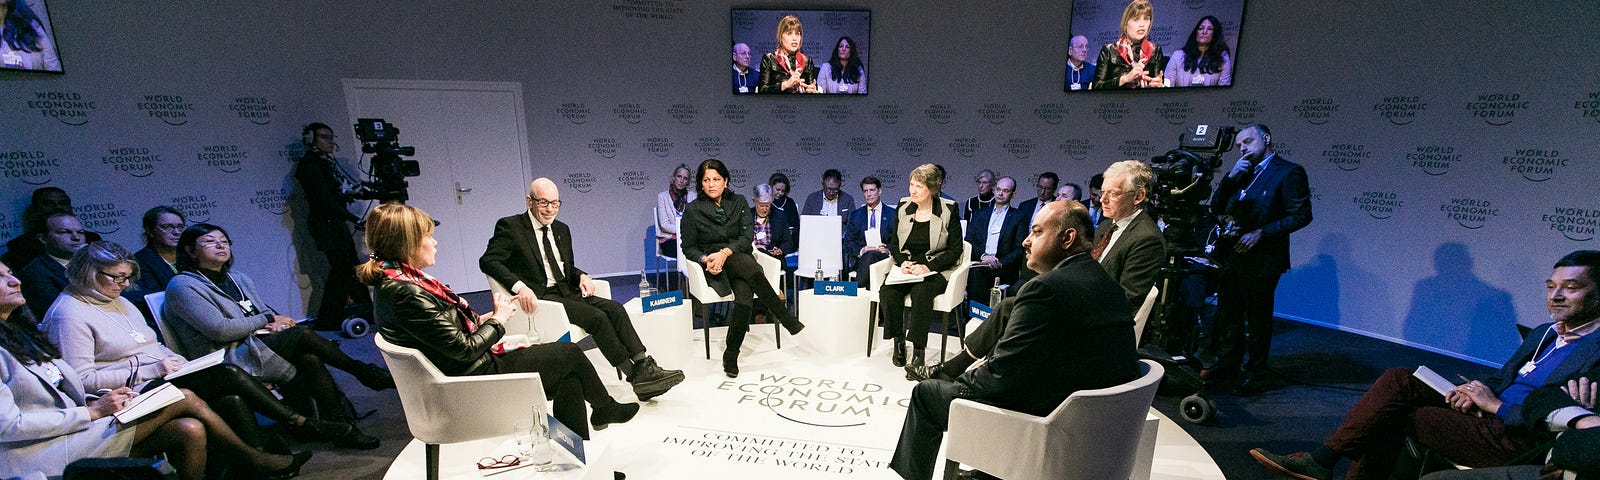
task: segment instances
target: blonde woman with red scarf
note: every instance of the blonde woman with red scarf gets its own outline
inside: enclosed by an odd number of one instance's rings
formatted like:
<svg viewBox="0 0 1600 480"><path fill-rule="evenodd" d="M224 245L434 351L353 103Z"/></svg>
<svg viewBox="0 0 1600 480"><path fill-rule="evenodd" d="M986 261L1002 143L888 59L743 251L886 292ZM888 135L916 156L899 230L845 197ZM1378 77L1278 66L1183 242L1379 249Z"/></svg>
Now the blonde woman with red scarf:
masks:
<svg viewBox="0 0 1600 480"><path fill-rule="evenodd" d="M1159 45L1154 44L1148 37L1153 23L1153 8L1148 0L1132 0L1124 10L1121 21L1121 35L1116 42L1105 45L1099 53L1095 78L1092 85L1093 89L1139 88L1162 87L1166 58Z"/></svg>
<svg viewBox="0 0 1600 480"><path fill-rule="evenodd" d="M801 50L803 31L800 20L795 15L786 15L779 20L776 30L776 38L778 45L774 52L763 55L759 68L760 74L757 93L817 93L816 81L818 68Z"/></svg>

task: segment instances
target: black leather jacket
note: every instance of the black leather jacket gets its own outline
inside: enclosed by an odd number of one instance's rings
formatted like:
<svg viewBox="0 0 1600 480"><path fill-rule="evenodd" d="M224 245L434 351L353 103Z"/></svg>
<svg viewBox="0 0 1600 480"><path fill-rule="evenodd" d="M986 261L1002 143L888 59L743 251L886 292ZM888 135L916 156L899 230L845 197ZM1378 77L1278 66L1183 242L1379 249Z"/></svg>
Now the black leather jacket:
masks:
<svg viewBox="0 0 1600 480"><path fill-rule="evenodd" d="M476 332L468 333L461 312L448 302L411 283L386 279L377 287L376 315L379 320L379 332L389 343L419 350L444 374L454 376L479 374L491 371L498 358L490 353L491 347L501 339L505 330L501 324L491 321L483 324Z"/></svg>

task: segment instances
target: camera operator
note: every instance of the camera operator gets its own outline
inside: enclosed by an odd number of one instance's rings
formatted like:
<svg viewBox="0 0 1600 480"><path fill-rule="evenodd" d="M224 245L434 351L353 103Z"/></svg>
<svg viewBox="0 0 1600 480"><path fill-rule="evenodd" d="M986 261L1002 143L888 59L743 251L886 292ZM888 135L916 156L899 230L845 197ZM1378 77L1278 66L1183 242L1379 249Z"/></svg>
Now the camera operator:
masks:
<svg viewBox="0 0 1600 480"><path fill-rule="evenodd" d="M318 330L338 330L346 316L346 302L352 300L357 304L370 305L371 301L367 289L357 281L354 273L357 257L351 233L346 224L359 224L360 218L350 212L346 206L354 200L349 193L360 183L339 166L332 154L338 150L337 137L328 125L317 122L306 125L302 132L302 142L308 150L298 162L294 175L304 191L308 206L308 228L317 248L326 258L329 269L321 289L322 293L314 327Z"/></svg>
<svg viewBox="0 0 1600 480"><path fill-rule="evenodd" d="M1202 374L1208 381L1236 379L1242 366L1245 374L1236 390L1243 395L1261 391L1258 375L1267 367L1274 315L1274 293L1280 277L1290 266L1290 234L1313 221L1307 173L1304 168L1277 155L1273 148L1271 132L1265 125L1254 124L1241 128L1235 140L1242 156L1221 182L1211 198L1212 213L1229 217L1242 235L1232 244L1219 243L1213 253L1222 264L1215 331L1212 336L1219 360Z"/></svg>

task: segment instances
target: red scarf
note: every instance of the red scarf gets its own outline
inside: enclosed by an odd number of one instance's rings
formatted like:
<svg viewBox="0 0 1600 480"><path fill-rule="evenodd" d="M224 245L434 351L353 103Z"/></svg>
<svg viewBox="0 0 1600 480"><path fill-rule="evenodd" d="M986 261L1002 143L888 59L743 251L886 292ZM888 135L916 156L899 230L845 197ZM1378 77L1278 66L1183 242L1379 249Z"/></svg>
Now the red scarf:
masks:
<svg viewBox="0 0 1600 480"><path fill-rule="evenodd" d="M775 55L779 63L779 66L783 68L785 73L791 73L796 70L804 71L808 64L808 58L800 51L795 51L795 66L791 67L787 56L785 55L785 51L782 47L778 47L775 51Z"/></svg>
<svg viewBox="0 0 1600 480"><path fill-rule="evenodd" d="M444 284L434 277L405 263L392 261L385 261L382 265L384 273L388 279L399 282L411 283L420 287L436 297L452 304L461 315L468 333L474 333L479 327L477 320L478 315L473 311L466 300L461 298L452 291L449 286Z"/></svg>
<svg viewBox="0 0 1600 480"><path fill-rule="evenodd" d="M1131 65L1133 62L1131 54L1131 40L1124 35L1119 38L1115 45L1122 59L1127 63ZM1145 60L1148 63L1153 54L1154 44L1147 38L1140 40L1140 50L1141 54L1140 58Z"/></svg>

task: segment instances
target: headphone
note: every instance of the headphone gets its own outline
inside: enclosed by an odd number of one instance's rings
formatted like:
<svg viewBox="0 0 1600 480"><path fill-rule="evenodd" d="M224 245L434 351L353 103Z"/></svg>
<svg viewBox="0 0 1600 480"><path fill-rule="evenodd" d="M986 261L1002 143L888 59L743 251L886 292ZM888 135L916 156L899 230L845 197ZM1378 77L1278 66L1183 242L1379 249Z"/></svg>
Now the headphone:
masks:
<svg viewBox="0 0 1600 480"><path fill-rule="evenodd" d="M302 130L301 142L304 147L310 148L315 144L316 138L316 132L321 129L326 129L333 130L329 126L320 122L314 122L304 126Z"/></svg>

